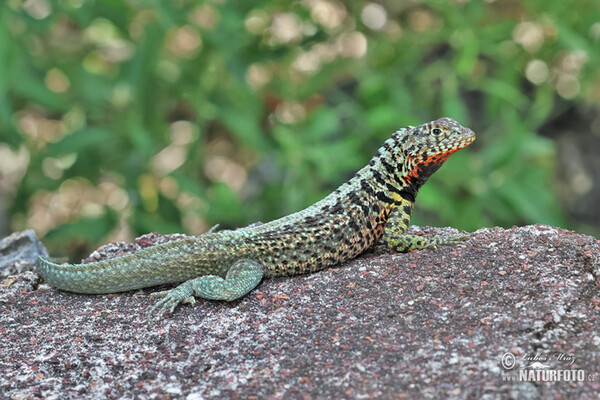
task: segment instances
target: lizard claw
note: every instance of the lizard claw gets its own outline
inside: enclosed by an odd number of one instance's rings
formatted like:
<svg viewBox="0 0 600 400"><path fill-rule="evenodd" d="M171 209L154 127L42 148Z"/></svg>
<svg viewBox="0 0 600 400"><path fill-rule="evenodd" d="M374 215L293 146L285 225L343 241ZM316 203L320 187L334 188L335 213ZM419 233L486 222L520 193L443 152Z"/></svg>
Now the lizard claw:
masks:
<svg viewBox="0 0 600 400"><path fill-rule="evenodd" d="M177 305L183 302L195 305L195 298L192 296L193 292L191 286L188 282L185 282L173 289L164 291L157 292L150 294L150 297L164 297L156 303L150 310L147 315L147 324L149 325L153 319L157 319L167 311L172 314Z"/></svg>
<svg viewBox="0 0 600 400"><path fill-rule="evenodd" d="M466 243L465 242L469 240L471 236L467 235L463 235L457 234L459 235L453 235L448 237L445 242L444 245L456 245L465 247Z"/></svg>
<svg viewBox="0 0 600 400"><path fill-rule="evenodd" d="M465 242L471 238L467 235L463 235L457 234L459 235L441 236L437 236L433 238L432 243L425 248L437 251L439 246L460 246L464 247L466 246Z"/></svg>
<svg viewBox="0 0 600 400"><path fill-rule="evenodd" d="M195 306L196 302L195 297L193 296L189 296L187 297L180 302L183 304L189 304L193 307Z"/></svg>
<svg viewBox="0 0 600 400"><path fill-rule="evenodd" d="M171 314L177 305L179 304L180 300L171 298L167 295L155 304L150 310L147 315L147 321L148 327L152 320L159 319L162 314L168 309ZM156 294L153 298L159 296L163 294Z"/></svg>

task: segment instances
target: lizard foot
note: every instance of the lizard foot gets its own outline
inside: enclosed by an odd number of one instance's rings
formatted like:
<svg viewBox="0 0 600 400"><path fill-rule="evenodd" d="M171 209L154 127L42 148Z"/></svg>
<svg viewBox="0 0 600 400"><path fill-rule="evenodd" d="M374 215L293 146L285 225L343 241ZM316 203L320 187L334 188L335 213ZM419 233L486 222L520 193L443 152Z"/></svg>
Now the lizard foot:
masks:
<svg viewBox="0 0 600 400"><path fill-rule="evenodd" d="M453 235L441 237L436 237L433 239L437 239L436 243L432 244L434 245L431 247L435 249L437 245L451 245L466 246L465 242L469 240L470 238L471 237L467 235L458 234L454 235Z"/></svg>
<svg viewBox="0 0 600 400"><path fill-rule="evenodd" d="M192 306L195 305L195 300L193 296L193 290L191 282L187 281L173 289L157 292L150 294L150 297L163 297L163 299L159 300L150 310L147 315L147 320L148 326L153 319L158 319L167 309L171 314L177 305L182 302L191 304Z"/></svg>
<svg viewBox="0 0 600 400"><path fill-rule="evenodd" d="M229 269L226 275L225 279L219 276L213 275L207 275L189 280L170 290L158 292L151 294L152 297L164 297L152 307L148 313L147 318L148 326L151 320L160 316L167 310L172 313L178 304L183 302L195 304L195 300L193 296L211 300L219 300L232 301L243 296L256 287L260 282L264 274L262 265L256 261L249 259L240 259L233 264Z"/></svg>
<svg viewBox="0 0 600 400"><path fill-rule="evenodd" d="M437 246L444 245L452 245L465 246L465 242L470 238L469 235L459 234L444 236L439 235L431 237L422 236L410 234L402 234L398 236L389 235L391 236L383 239L385 240L388 247L395 251L402 252L406 252L414 250L431 249L437 249Z"/></svg>

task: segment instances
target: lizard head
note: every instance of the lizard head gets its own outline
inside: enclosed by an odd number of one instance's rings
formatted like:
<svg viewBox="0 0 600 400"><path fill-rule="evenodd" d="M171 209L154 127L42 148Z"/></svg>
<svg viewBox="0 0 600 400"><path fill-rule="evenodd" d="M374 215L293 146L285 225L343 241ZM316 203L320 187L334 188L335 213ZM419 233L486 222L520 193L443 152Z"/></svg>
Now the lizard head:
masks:
<svg viewBox="0 0 600 400"><path fill-rule="evenodd" d="M404 179L408 179L417 189L444 163L451 154L467 146L475 140L475 134L471 129L464 127L454 120L445 117L414 127L410 127L398 132L397 143L400 144L401 158L403 162L401 169L401 174Z"/></svg>

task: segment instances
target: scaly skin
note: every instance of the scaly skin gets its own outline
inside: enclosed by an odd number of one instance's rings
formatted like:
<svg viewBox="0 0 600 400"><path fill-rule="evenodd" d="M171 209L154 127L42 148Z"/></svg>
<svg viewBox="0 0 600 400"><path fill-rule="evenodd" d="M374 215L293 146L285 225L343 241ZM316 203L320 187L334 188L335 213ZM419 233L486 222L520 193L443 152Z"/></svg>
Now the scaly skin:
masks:
<svg viewBox="0 0 600 400"><path fill-rule="evenodd" d="M383 145L367 165L327 197L303 210L268 223L232 231L209 233L195 238L172 242L152 247L131 255L90 264L58 265L41 258L37 262L38 271L46 282L63 290L80 293L101 294L125 291L162 284L183 282L174 289L153 294L164 297L149 311L148 320L155 314L161 315L167 308L172 312L181 301L194 302L193 296L210 299L231 301L241 297L257 286L263 278L310 273L335 265L355 257L381 239L394 251L407 251L434 247L438 245L461 245L468 237L459 235L429 238L405 234L418 190L451 154L475 141L474 133L448 117L440 119L415 127L410 126L397 131Z"/></svg>

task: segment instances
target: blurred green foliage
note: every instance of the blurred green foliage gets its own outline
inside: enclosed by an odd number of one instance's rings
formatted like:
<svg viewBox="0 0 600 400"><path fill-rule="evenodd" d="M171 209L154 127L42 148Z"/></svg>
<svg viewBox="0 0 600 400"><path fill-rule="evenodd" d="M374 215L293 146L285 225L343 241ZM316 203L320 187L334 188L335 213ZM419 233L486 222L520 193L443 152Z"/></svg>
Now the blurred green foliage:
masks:
<svg viewBox="0 0 600 400"><path fill-rule="evenodd" d="M553 189L554 144L535 132L557 111L575 103L582 107L600 102L599 60L600 12L595 0L467 1L377 2L325 0L279 1L273 0L157 1L7 0L0 7L0 140L15 166L3 187L14 229L32 226L54 246L87 244L154 231L200 233L217 222L226 227L270 220L297 210L317 201L363 166L395 129L447 115L476 130L479 139L469 149L456 153L420 192L413 223L447 225L470 230L485 226L539 223L568 226Z"/></svg>

